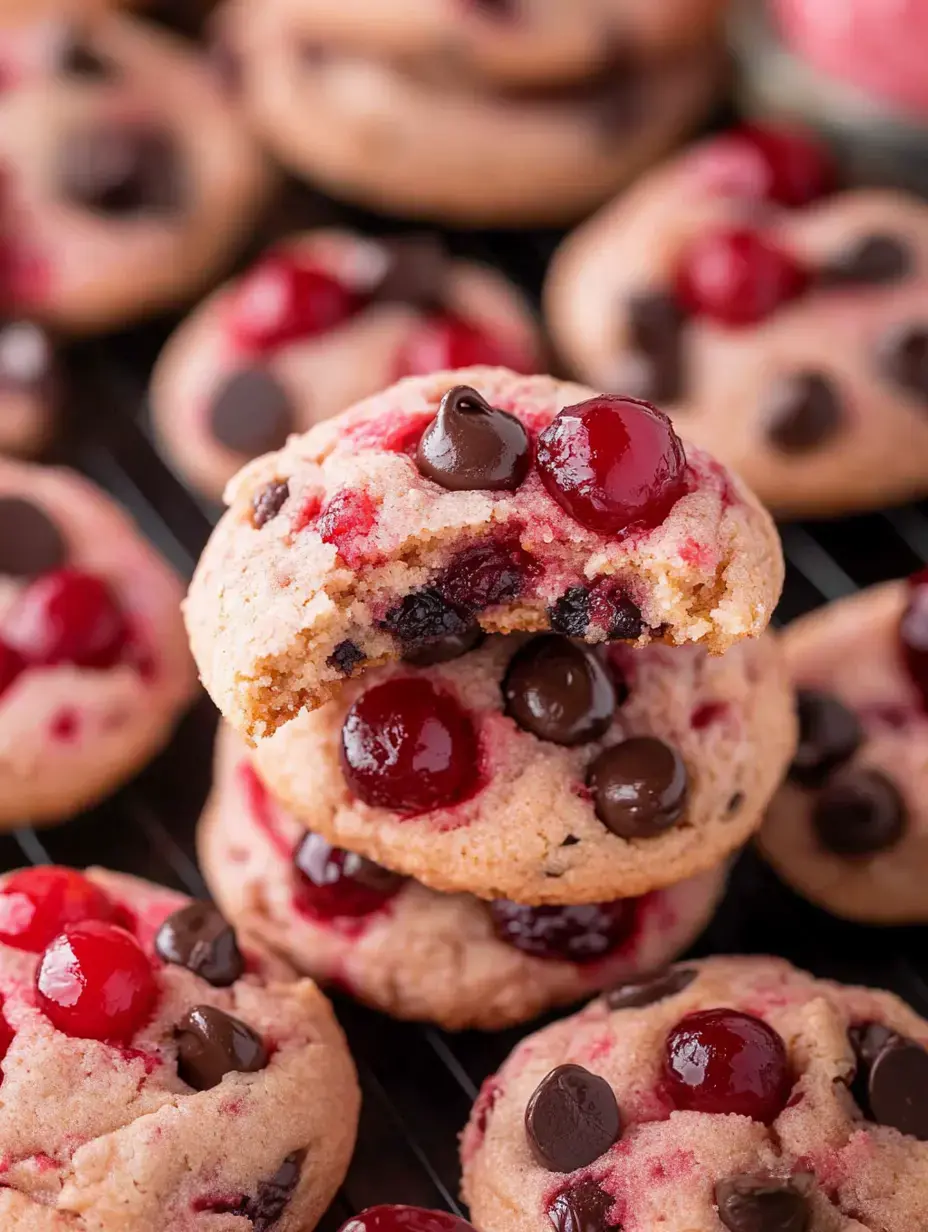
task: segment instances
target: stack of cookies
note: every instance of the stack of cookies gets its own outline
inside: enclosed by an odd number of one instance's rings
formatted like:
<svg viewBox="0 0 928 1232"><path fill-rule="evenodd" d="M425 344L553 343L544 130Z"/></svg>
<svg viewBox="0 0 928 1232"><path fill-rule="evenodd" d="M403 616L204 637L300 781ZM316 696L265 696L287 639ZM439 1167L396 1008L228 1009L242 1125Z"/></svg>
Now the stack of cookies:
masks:
<svg viewBox="0 0 928 1232"><path fill-rule="evenodd" d="M204 683L223 713L214 791L201 824L200 850L207 881L225 914L306 971L396 1015L454 1026L500 1027L661 966L690 943L714 910L730 856L753 832L793 753L795 726L791 691L776 643L764 634L783 579L779 541L768 515L743 485L703 451L682 444L665 415L646 403L501 369L477 368L404 380L249 465L228 487L229 507L202 556L185 609L191 643Z"/></svg>

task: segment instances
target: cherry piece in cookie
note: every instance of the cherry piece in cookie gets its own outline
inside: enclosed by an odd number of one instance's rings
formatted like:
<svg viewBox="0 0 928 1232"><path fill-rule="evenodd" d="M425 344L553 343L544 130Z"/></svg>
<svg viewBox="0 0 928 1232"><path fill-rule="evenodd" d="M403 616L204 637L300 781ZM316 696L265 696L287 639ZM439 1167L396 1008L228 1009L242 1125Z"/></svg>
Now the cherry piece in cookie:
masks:
<svg viewBox="0 0 928 1232"><path fill-rule="evenodd" d="M421 666L452 660L467 652L479 643L483 636L480 626L470 613L449 602L434 588L425 588L404 597L401 603L387 613L382 623L385 628L401 641L404 660Z"/></svg>
<svg viewBox="0 0 928 1232"><path fill-rule="evenodd" d="M419 323L404 341L396 360L395 379L441 371L447 371L475 366L508 367L515 371L525 370L525 358L507 348L480 326L444 312L442 315L429 317Z"/></svg>
<svg viewBox="0 0 928 1232"><path fill-rule="evenodd" d="M569 746L593 740L604 734L612 723L618 700L612 679L596 650L555 634L534 638L518 651L511 661L502 685L506 711L522 728L544 740Z"/></svg>
<svg viewBox="0 0 928 1232"><path fill-rule="evenodd" d="M622 1129L621 1117L613 1090L606 1080L575 1064L557 1066L544 1078L531 1096L525 1112L525 1126L529 1144L536 1159L547 1170L555 1172L571 1172L588 1165L605 1153L619 1139Z"/></svg>
<svg viewBox="0 0 928 1232"><path fill-rule="evenodd" d="M609 1219L609 1212L616 1202L593 1179L586 1179L560 1192L548 1205L547 1214L556 1232L606 1232L607 1229L621 1226Z"/></svg>
<svg viewBox="0 0 928 1232"><path fill-rule="evenodd" d="M68 133L59 150L58 190L63 199L97 213L118 218L149 215L177 215L186 208L188 193L188 176L180 148L171 134L158 128L123 124L83 128Z"/></svg>
<svg viewBox="0 0 928 1232"><path fill-rule="evenodd" d="M693 316L703 316L731 328L753 325L772 315L782 305L800 296L809 284L809 274L792 256L752 229L741 226L700 234L681 253L675 277L675 290L679 301Z"/></svg>
<svg viewBox="0 0 928 1232"><path fill-rule="evenodd" d="M346 1221L338 1232L473 1232L472 1225L463 1219L448 1212L398 1204L385 1204L368 1208Z"/></svg>
<svg viewBox="0 0 928 1232"><path fill-rule="evenodd" d="M31 578L59 568L67 561L67 548L62 533L50 517L37 505L25 498L14 496L0 497L0 575L16 578Z"/></svg>
<svg viewBox="0 0 928 1232"><path fill-rule="evenodd" d="M410 814L453 805L471 793L479 781L477 737L469 717L452 696L438 690L425 678L393 678L363 693L350 708L342 728L342 766L349 788L364 803Z"/></svg>
<svg viewBox="0 0 928 1232"><path fill-rule="evenodd" d="M0 942L20 950L39 954L68 926L91 920L125 923L125 914L100 887L76 870L59 866L38 866L17 871L6 878L0 890Z"/></svg>
<svg viewBox="0 0 928 1232"><path fill-rule="evenodd" d="M665 1041L664 1076L668 1093L676 1108L721 1115L739 1114L769 1125L779 1114L787 1102L791 1085L786 1050L782 1038L763 1021L753 1016L730 1009L719 1008L690 1013L670 1030Z"/></svg>
<svg viewBox="0 0 928 1232"><path fill-rule="evenodd" d="M644 1008L683 991L696 979L697 972L694 968L676 967L662 973L632 981L627 981L605 993L604 1000L610 1009L615 1010Z"/></svg>
<svg viewBox="0 0 928 1232"><path fill-rule="evenodd" d="M806 787L821 786L832 773L851 758L863 742L864 733L857 716L832 695L814 690L800 689L797 694L797 705L799 724L799 743L788 775L792 780Z"/></svg>
<svg viewBox="0 0 928 1232"><path fill-rule="evenodd" d="M321 919L361 917L380 910L405 886L405 878L386 869L361 856L333 846L319 835L308 833L295 850L293 861L300 880L296 900L298 908L312 917Z"/></svg>
<svg viewBox="0 0 928 1232"><path fill-rule="evenodd" d="M877 770L863 768L848 770L830 780L816 801L812 816L814 831L823 847L829 852L850 858L868 856L891 848L902 839L908 824L907 809L898 790L888 777Z"/></svg>
<svg viewBox="0 0 928 1232"><path fill-rule="evenodd" d="M278 515L289 497L289 486L286 480L280 481L275 480L264 486L254 497L252 503L252 521L255 528L259 529Z"/></svg>
<svg viewBox="0 0 928 1232"><path fill-rule="evenodd" d="M57 1029L69 1036L125 1044L148 1022L156 1002L158 987L149 961L139 944L129 932L111 923L91 920L67 927L44 951L36 973L36 996L39 1007Z"/></svg>
<svg viewBox="0 0 928 1232"><path fill-rule="evenodd" d="M552 906L531 907L504 900L495 900L489 907L496 936L523 952L545 959L578 963L594 962L616 951L634 935L638 914L638 901L634 899L620 899L610 903L578 905L566 907Z"/></svg>
<svg viewBox="0 0 928 1232"><path fill-rule="evenodd" d="M618 534L634 528L652 529L661 523L685 491L686 462L683 447L666 416L646 402L617 396L603 395L561 410L538 438L537 463L542 482L555 501L584 527L607 534Z"/></svg>
<svg viewBox="0 0 928 1232"><path fill-rule="evenodd" d="M245 969L245 964L233 929L213 905L203 902L194 902L170 915L161 926L155 938L155 951L164 961L184 967L215 987L228 987L241 977Z"/></svg>
<svg viewBox="0 0 928 1232"><path fill-rule="evenodd" d="M255 1073L265 1068L269 1061L269 1053L260 1036L244 1022L211 1005L201 1005L193 1008L175 1028L178 1052L177 1066L179 1078L198 1091L213 1089L228 1073Z"/></svg>
<svg viewBox="0 0 928 1232"><path fill-rule="evenodd" d="M130 640L130 629L114 594L104 580L74 569L59 569L36 579L19 595L6 616L3 631L4 640L31 664L46 666L66 664L93 669L109 669L120 660Z"/></svg>
<svg viewBox="0 0 928 1232"><path fill-rule="evenodd" d="M15 651L0 640L0 698L11 687L25 669L26 665L25 660Z"/></svg>
<svg viewBox="0 0 928 1232"><path fill-rule="evenodd" d="M364 298L325 270L314 264L301 264L291 253L270 253L245 278L239 288L230 311L230 327L233 338L243 349L262 355L277 350L292 342L328 332L349 319L363 306Z"/></svg>
<svg viewBox="0 0 928 1232"><path fill-rule="evenodd" d="M624 838L644 838L656 836L675 825L684 812L688 789L688 777L685 765L675 750L661 740L651 737L633 737L604 750L590 766L587 782L593 796L597 816L612 833Z"/></svg>
<svg viewBox="0 0 928 1232"><path fill-rule="evenodd" d="M421 473L447 490L515 490L525 479L531 460L530 444L525 429L516 417L490 406L480 394L468 386L456 386L447 392L441 401L437 415L425 430L417 448L416 461Z"/></svg>
<svg viewBox="0 0 928 1232"><path fill-rule="evenodd" d="M812 1217L808 1200L790 1181L749 1175L737 1175L716 1183L714 1195L720 1221L729 1232L806 1232Z"/></svg>
<svg viewBox="0 0 928 1232"><path fill-rule="evenodd" d="M736 130L724 139L728 156L739 147L750 168L750 176L745 176L745 184L753 180L758 196L789 208L798 208L809 204L833 191L837 177L836 168L824 144L810 134L799 129L761 125L746 125Z"/></svg>

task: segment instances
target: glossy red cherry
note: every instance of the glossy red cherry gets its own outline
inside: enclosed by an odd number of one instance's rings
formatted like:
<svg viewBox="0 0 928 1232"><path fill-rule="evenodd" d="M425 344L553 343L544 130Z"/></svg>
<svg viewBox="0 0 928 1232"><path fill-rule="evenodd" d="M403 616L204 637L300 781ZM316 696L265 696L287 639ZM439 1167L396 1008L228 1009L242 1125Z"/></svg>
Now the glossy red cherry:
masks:
<svg viewBox="0 0 928 1232"><path fill-rule="evenodd" d="M366 691L352 704L342 729L342 763L346 780L353 793L366 804L399 812L414 813L452 805L470 794L478 783L478 741L470 718L451 695L437 690L426 678L396 676Z"/></svg>
<svg viewBox="0 0 928 1232"><path fill-rule="evenodd" d="M624 899L606 903L568 906L564 907L552 906L531 907L504 900L496 900L489 905L495 933L500 939L520 950L536 957L582 964L602 959L621 947L634 935L637 921L638 903L636 899Z"/></svg>
<svg viewBox="0 0 928 1232"><path fill-rule="evenodd" d="M150 1020L157 996L157 984L149 961L139 944L132 935L114 924L98 921L88 921L69 927L52 941L41 957L36 976L37 1003L56 1029L69 1036L125 1044Z"/></svg>
<svg viewBox="0 0 928 1232"><path fill-rule="evenodd" d="M634 528L652 529L661 523L685 491L686 461L682 444L666 415L644 401L612 395L603 395L562 410L538 438L537 466L546 490L569 515L589 529L612 535Z"/></svg>
<svg viewBox="0 0 928 1232"><path fill-rule="evenodd" d="M0 1063L6 1055L15 1037L15 1032L4 1016L0 1015ZM2 1081L2 1075L0 1075L0 1081Z"/></svg>
<svg viewBox="0 0 928 1232"><path fill-rule="evenodd" d="M807 205L832 191L837 183L836 167L828 151L815 136L797 128L763 125L745 125L715 139L706 149L705 172L710 186L723 193L775 202L790 209Z"/></svg>
<svg viewBox="0 0 928 1232"><path fill-rule="evenodd" d="M508 367L516 371L527 371L531 368L524 356L517 353L483 328L455 316L445 315L423 319L410 333L396 358L396 378L480 365Z"/></svg>
<svg viewBox="0 0 928 1232"><path fill-rule="evenodd" d="M0 640L0 697L14 683L25 667L25 663L21 655Z"/></svg>
<svg viewBox="0 0 928 1232"><path fill-rule="evenodd" d="M923 708L928 710L928 570L923 570L909 579L909 592L908 601L899 623L899 637L903 660L910 678L917 691Z"/></svg>
<svg viewBox="0 0 928 1232"><path fill-rule="evenodd" d="M60 866L42 866L20 870L8 877L0 889L0 942L20 950L39 953L67 926L90 920L97 920L118 923L125 921L125 912L111 900L103 890L78 871Z"/></svg>
<svg viewBox="0 0 928 1232"><path fill-rule="evenodd" d="M404 878L356 854L333 846L319 835L307 833L294 852L294 864L298 874L297 907L305 913L319 919L365 916L381 910L404 885Z"/></svg>
<svg viewBox="0 0 928 1232"><path fill-rule="evenodd" d="M712 1114L738 1114L768 1124L778 1116L787 1102L791 1086L786 1048L779 1034L759 1018L730 1009L719 1008L690 1013L669 1031L665 1043L664 1072L668 1092L676 1108Z"/></svg>
<svg viewBox="0 0 928 1232"><path fill-rule="evenodd" d="M317 265L299 263L294 256L281 252L268 255L242 280L232 304L230 326L235 341L241 346L260 353L266 353L294 341L326 332L346 321L363 306L363 297Z"/></svg>
<svg viewBox="0 0 928 1232"><path fill-rule="evenodd" d="M119 661L130 640L130 628L109 585L101 579L74 569L61 569L40 576L23 591L7 614L4 631L5 640L31 665L44 666L63 664L100 669L111 667Z"/></svg>
<svg viewBox="0 0 928 1232"><path fill-rule="evenodd" d="M683 251L675 275L675 293L680 304L691 314L706 317L730 327L741 327L753 324L770 316L777 308L802 294L809 282L809 274L792 256L749 228L731 228L698 235Z"/></svg>
<svg viewBox="0 0 928 1232"><path fill-rule="evenodd" d="M338 1232L474 1232L472 1226L466 1221L447 1212L404 1205L379 1205L364 1210L344 1223Z"/></svg>

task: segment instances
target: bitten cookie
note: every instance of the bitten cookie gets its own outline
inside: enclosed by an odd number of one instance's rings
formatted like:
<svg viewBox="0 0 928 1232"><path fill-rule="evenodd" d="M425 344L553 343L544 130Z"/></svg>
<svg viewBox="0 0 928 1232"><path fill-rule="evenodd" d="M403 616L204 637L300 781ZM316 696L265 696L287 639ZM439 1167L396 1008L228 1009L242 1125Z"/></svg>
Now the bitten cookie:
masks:
<svg viewBox="0 0 928 1232"><path fill-rule="evenodd" d="M187 629L204 684L227 719L245 735L268 735L303 709L319 706L350 677L452 632L468 638L480 631L554 629L590 640L699 642L718 652L765 629L782 585L782 558L776 530L753 496L704 452L684 446L661 413L646 404L606 396L547 377L522 377L501 369L477 369L408 379L320 425L242 471L226 491L230 507L205 548L186 603Z"/></svg>
<svg viewBox="0 0 928 1232"><path fill-rule="evenodd" d="M197 834L200 859L212 893L230 920L321 982L332 983L395 1017L435 1022L447 1029L496 1029L522 1022L553 1006L572 1002L614 983L661 967L688 946L708 921L725 885L726 865L643 897L577 907L526 907L502 899L489 904L466 894L439 894L312 834L263 788L239 739L224 725L217 745L214 786Z"/></svg>
<svg viewBox="0 0 928 1232"><path fill-rule="evenodd" d="M53 341L42 327L24 320L0 321L0 453L29 456L38 453L51 437L57 415L61 393L60 378L55 358Z"/></svg>
<svg viewBox="0 0 928 1232"><path fill-rule="evenodd" d="M824 607L790 626L782 638L788 663L799 693L800 745L787 782L774 799L759 840L768 860L798 891L837 915L874 923L928 922L925 882L928 869L928 578L923 573L910 580L880 585Z"/></svg>
<svg viewBox="0 0 928 1232"><path fill-rule="evenodd" d="M219 39L227 76L254 129L287 167L327 190L378 210L463 225L554 223L576 218L611 194L690 132L711 105L723 76L723 59L716 41L705 38L670 55L652 59L618 50L592 74L574 83L496 85L463 66L450 71L441 58L370 56L330 35L334 18L327 15L314 27L310 13L289 3L252 4L234 0L220 14ZM559 15L575 6L550 6Z"/></svg>
<svg viewBox="0 0 928 1232"><path fill-rule="evenodd" d="M462 1139L463 1191L477 1229L499 1232L533 1232L657 1228L673 1232L856 1232L861 1229L904 1232L925 1222L924 1176L928 1158L928 1024L890 993L820 981L774 958L716 958L675 968L650 980L617 987L579 1013L526 1038L482 1089Z"/></svg>
<svg viewBox="0 0 928 1232"><path fill-rule="evenodd" d="M429 659L456 653L458 657L426 666L398 665L346 684L338 699L257 742L255 762L273 793L287 802L312 832L438 889L537 904L600 902L650 892L717 866L753 832L792 755L795 735L792 694L775 639L744 643L715 658L698 648L594 648L551 634L534 637L496 637L461 657L459 643L430 648Z"/></svg>
<svg viewBox="0 0 928 1232"><path fill-rule="evenodd" d="M700 144L652 175L568 238L551 266L546 291L547 316L555 343L576 373L599 387L651 398L667 408L679 430L736 470L775 511L788 515L831 514L902 501L928 490L928 311L928 206L914 197L888 190L834 191L834 171L823 148L797 131L757 128L733 131Z"/></svg>
<svg viewBox="0 0 928 1232"><path fill-rule="evenodd" d="M297 236L275 247L242 277L218 291L192 314L168 343L153 373L151 399L154 425L167 455L185 477L210 496L219 497L226 483L247 460L283 446L290 432L303 431L404 376L480 364L499 365L526 372L541 370L541 343L528 303L504 277L488 266L449 257L435 236L374 239L327 228Z"/></svg>
<svg viewBox="0 0 928 1232"><path fill-rule="evenodd" d="M182 590L179 579L147 544L120 508L88 481L71 472L0 460L0 829L62 821L107 794L143 766L166 742L177 718L192 696L195 681L178 608Z"/></svg>
<svg viewBox="0 0 928 1232"><path fill-rule="evenodd" d="M344 1174L354 1145L359 1099L353 1064L329 1004L310 980L296 981L283 964L249 948L251 939L237 936L214 908L134 878L90 868L87 874L47 865L6 875L0 882L0 1043L3 1083L0 1135L4 1164L0 1219L5 1232L207 1232L244 1227L282 1232L308 1232L324 1212Z"/></svg>
<svg viewBox="0 0 928 1232"><path fill-rule="evenodd" d="M219 270L245 238L269 187L269 174L263 158L197 56L173 36L127 17L103 14L77 23L58 21L6 22L0 26L0 160L2 167L0 299L6 310L77 332L107 329L184 300Z"/></svg>

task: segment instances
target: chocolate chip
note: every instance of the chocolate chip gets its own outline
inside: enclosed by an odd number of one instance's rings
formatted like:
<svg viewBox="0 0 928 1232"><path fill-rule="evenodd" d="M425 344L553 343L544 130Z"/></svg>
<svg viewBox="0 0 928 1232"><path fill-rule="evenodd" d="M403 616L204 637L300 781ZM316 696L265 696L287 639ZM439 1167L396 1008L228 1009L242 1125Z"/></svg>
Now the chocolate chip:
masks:
<svg viewBox="0 0 928 1232"><path fill-rule="evenodd" d="M252 458L282 447L294 426L294 412L288 395L278 381L262 367L241 369L225 379L214 394L209 417L212 434L221 445L245 458Z"/></svg>
<svg viewBox="0 0 928 1232"><path fill-rule="evenodd" d="M25 393L48 399L55 394L57 379L53 345L46 331L38 325L27 321L14 321L0 326L0 388L16 393Z"/></svg>
<svg viewBox="0 0 928 1232"><path fill-rule="evenodd" d="M832 772L851 758L863 742L863 730L855 714L832 695L812 690L799 690L797 696L799 731L798 745L789 773L790 779L806 787L822 786Z"/></svg>
<svg viewBox="0 0 928 1232"><path fill-rule="evenodd" d="M502 684L506 712L523 729L546 741L569 746L595 740L611 726L617 703L616 692L611 678L597 651L556 634L548 634L534 638L521 647L512 658Z"/></svg>
<svg viewBox="0 0 928 1232"><path fill-rule="evenodd" d="M63 537L57 526L44 511L27 499L9 496L0 498L0 575L18 578L29 578L60 568L67 560L67 548Z"/></svg>
<svg viewBox="0 0 928 1232"><path fill-rule="evenodd" d="M891 331L882 341L879 348L880 363L885 375L904 390L924 402L928 403L928 326L913 323Z"/></svg>
<svg viewBox="0 0 928 1232"><path fill-rule="evenodd" d="M676 298L670 294L658 291L642 293L631 298L628 303L628 324L630 345L632 350L631 362L620 376L621 392L660 404L678 401L683 395L683 370L682 339L686 317Z"/></svg>
<svg viewBox="0 0 928 1232"><path fill-rule="evenodd" d="M686 989L698 977L698 972L695 968L675 967L660 973L627 981L613 988L603 995L609 1009L616 1010L647 1007L668 997L676 995Z"/></svg>
<svg viewBox="0 0 928 1232"><path fill-rule="evenodd" d="M240 978L245 968L244 960L238 946L234 930L215 907L207 903L195 902L170 915L160 927L155 939L155 951L166 962L184 967L216 987L228 987Z"/></svg>
<svg viewBox="0 0 928 1232"><path fill-rule="evenodd" d="M388 256L388 264L380 284L374 289L372 297L375 302L398 302L431 312L439 310L443 307L448 275L448 261L440 238L432 233L393 238L382 241Z"/></svg>
<svg viewBox="0 0 928 1232"><path fill-rule="evenodd" d="M434 588L425 588L408 595L384 616L381 626L400 640L403 648L403 658L408 662L421 666L447 661L466 653L482 640L483 634L474 617L448 601Z"/></svg>
<svg viewBox="0 0 928 1232"><path fill-rule="evenodd" d="M873 285L895 282L909 275L914 267L913 253L909 245L898 237L890 234L875 233L857 238L825 264L820 273L820 281L827 285L841 286L859 284Z"/></svg>
<svg viewBox="0 0 928 1232"><path fill-rule="evenodd" d="M902 839L908 822L905 804L893 783L878 770L862 769L843 773L829 782L816 802L811 821L819 841L828 852L845 857L865 856L889 849Z"/></svg>
<svg viewBox="0 0 928 1232"><path fill-rule="evenodd" d="M55 55L55 66L58 72L64 75L98 81L110 80L118 75L117 67L113 62L105 58L91 46L84 32L71 23L65 23L61 28L56 40Z"/></svg>
<svg viewBox="0 0 928 1232"><path fill-rule="evenodd" d="M527 433L518 419L504 411L491 407L481 395L468 386L456 386L447 392L442 399L436 416L424 431L418 446L416 460L421 473L447 490L514 490L523 482L530 464L531 450Z"/></svg>
<svg viewBox="0 0 928 1232"><path fill-rule="evenodd" d="M587 782L592 792L597 816L611 832L623 838L655 837L675 825L684 812L687 797L688 777L685 765L675 750L661 740L651 737L634 737L606 749L594 761L589 771Z"/></svg>
<svg viewBox="0 0 928 1232"><path fill-rule="evenodd" d="M615 1205L615 1200L609 1195L593 1179L588 1178L557 1195L548 1207L548 1216L557 1232L606 1232L608 1228L618 1227L608 1217L610 1209Z"/></svg>
<svg viewBox="0 0 928 1232"><path fill-rule="evenodd" d="M593 1162L617 1141L621 1132L621 1119L615 1096L609 1083L578 1065L569 1064L559 1066L550 1072L537 1087L526 1108L525 1123L529 1143L538 1162L550 1172L572 1172Z"/></svg>
<svg viewBox="0 0 928 1232"><path fill-rule="evenodd" d="M345 677L351 677L355 668L366 661L367 656L355 643L349 640L344 640L337 645L327 659L327 665L336 669Z"/></svg>
<svg viewBox="0 0 928 1232"><path fill-rule="evenodd" d="M259 529L278 514L289 497L289 486L287 481L279 481L275 480L263 486L252 498L252 522L255 528Z"/></svg>
<svg viewBox="0 0 928 1232"><path fill-rule="evenodd" d="M871 1067L882 1050L892 1041L897 1041L902 1037L882 1023L872 1021L853 1023L848 1029L847 1034L857 1062L856 1071L850 1084L850 1088L854 1098L867 1117L873 1120L869 1100L869 1078Z"/></svg>
<svg viewBox="0 0 928 1232"><path fill-rule="evenodd" d="M894 1128L921 1141L928 1141L928 1050L915 1041L896 1035L888 1041L872 1063L868 1081L869 1106L871 1117L879 1124Z"/></svg>
<svg viewBox="0 0 928 1232"><path fill-rule="evenodd" d="M581 637L586 633L590 618L590 592L586 587L578 585L570 588L547 610L552 629L559 633L573 637Z"/></svg>
<svg viewBox="0 0 928 1232"><path fill-rule="evenodd" d="M178 1051L178 1074L182 1081L196 1090L207 1090L216 1086L226 1074L237 1072L248 1073L258 1072L268 1065L269 1055L261 1037L242 1021L217 1008L207 1005L193 1007L175 1028Z"/></svg>
<svg viewBox="0 0 928 1232"><path fill-rule="evenodd" d="M190 192L180 147L171 134L157 128L111 124L106 126L82 128L67 133L59 150L58 185L62 197L70 203L107 215L123 216L177 214L185 208Z"/></svg>
<svg viewBox="0 0 928 1232"><path fill-rule="evenodd" d="M415 666L426 667L454 660L476 648L485 640L485 634L475 621L464 633L450 635L431 641L425 641L404 650L403 655L404 661Z"/></svg>
<svg viewBox="0 0 928 1232"><path fill-rule="evenodd" d="M744 1175L739 1175L717 1182L714 1193L720 1221L731 1232L805 1232L810 1220L809 1201L790 1181Z"/></svg>
<svg viewBox="0 0 928 1232"><path fill-rule="evenodd" d="M736 814L742 807L745 801L745 793L742 791L737 791L730 797L726 807L726 815L730 817Z"/></svg>
<svg viewBox="0 0 928 1232"><path fill-rule="evenodd" d="M307 1152L302 1149L287 1156L273 1176L259 1183L254 1197L247 1199L239 1213L252 1222L252 1232L270 1232L278 1223L285 1211L299 1182L302 1168Z"/></svg>
<svg viewBox="0 0 928 1232"><path fill-rule="evenodd" d="M840 400L831 381L815 371L785 375L770 390L762 413L768 439L781 453L800 454L816 449L835 436L842 427L843 414Z"/></svg>

